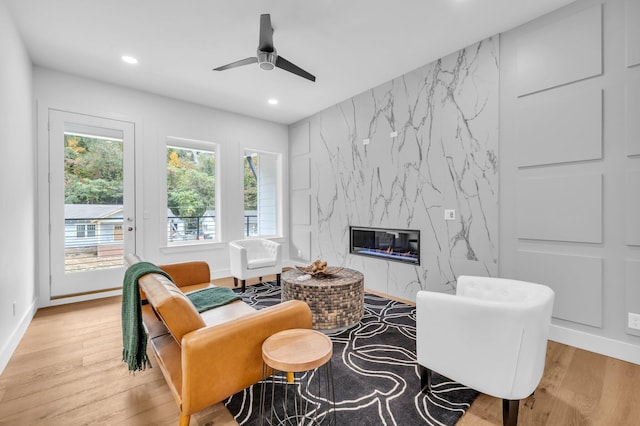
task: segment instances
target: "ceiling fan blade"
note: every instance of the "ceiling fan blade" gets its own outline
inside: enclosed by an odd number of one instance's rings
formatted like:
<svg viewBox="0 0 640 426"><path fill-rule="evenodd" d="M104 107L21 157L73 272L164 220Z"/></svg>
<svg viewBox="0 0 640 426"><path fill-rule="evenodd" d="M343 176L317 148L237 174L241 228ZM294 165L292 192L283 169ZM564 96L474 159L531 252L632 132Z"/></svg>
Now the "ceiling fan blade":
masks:
<svg viewBox="0 0 640 426"><path fill-rule="evenodd" d="M273 29L271 23L270 14L262 14L260 17L260 26L259 41L258 50L270 53L274 51L273 38Z"/></svg>
<svg viewBox="0 0 640 426"><path fill-rule="evenodd" d="M214 69L216 71L221 71L229 69L246 65L259 62L257 61L259 60L255 57L250 57L245 59L233 62L219 67Z"/></svg>
<svg viewBox="0 0 640 426"><path fill-rule="evenodd" d="M299 76L307 79L313 82L317 79L311 74L292 63L287 60L281 56L278 56L275 65L277 67L290 72Z"/></svg>

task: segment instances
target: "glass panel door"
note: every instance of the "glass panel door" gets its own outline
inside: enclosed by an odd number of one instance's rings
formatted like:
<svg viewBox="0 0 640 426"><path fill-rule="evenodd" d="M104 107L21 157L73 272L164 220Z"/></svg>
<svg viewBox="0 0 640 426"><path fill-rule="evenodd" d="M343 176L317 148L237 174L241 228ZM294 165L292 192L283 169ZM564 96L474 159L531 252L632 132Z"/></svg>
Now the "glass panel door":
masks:
<svg viewBox="0 0 640 426"><path fill-rule="evenodd" d="M50 244L51 296L56 297L91 293L121 288L124 271L123 253L135 251L135 225L133 169L134 137L134 125L128 122L49 109L50 197Z"/></svg>

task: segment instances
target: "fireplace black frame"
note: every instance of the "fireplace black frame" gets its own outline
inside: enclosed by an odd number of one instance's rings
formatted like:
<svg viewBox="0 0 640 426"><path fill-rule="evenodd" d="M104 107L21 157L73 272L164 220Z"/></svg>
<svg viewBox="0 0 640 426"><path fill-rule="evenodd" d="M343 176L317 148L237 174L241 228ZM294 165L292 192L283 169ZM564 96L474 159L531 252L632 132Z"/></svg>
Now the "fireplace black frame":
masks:
<svg viewBox="0 0 640 426"><path fill-rule="evenodd" d="M384 260L387 260L412 265L420 265L421 260L420 251L420 230L414 229L381 228L357 226L349 226L349 248L350 254ZM396 249L395 240L398 234L402 234L408 236L407 242L412 245L409 256L408 254L400 255L386 252L382 247L365 247L358 243L354 248L354 231L358 231L370 233L377 235L392 234L394 237L394 247L391 249ZM415 247L411 244L415 242ZM406 251L406 248L401 249Z"/></svg>

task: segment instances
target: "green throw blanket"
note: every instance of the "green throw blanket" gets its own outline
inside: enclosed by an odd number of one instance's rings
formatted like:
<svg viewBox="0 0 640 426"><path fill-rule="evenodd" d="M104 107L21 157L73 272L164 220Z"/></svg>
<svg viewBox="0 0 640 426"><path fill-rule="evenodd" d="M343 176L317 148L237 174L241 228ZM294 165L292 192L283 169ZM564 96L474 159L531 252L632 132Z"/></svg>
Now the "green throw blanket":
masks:
<svg viewBox="0 0 640 426"><path fill-rule="evenodd" d="M230 289L221 287L211 287L185 294L194 305L199 313L203 312L207 310L227 304L236 300L241 300L242 298Z"/></svg>
<svg viewBox="0 0 640 426"><path fill-rule="evenodd" d="M156 273L161 274L171 279L169 275L150 262L139 262L129 267L125 273L123 282L122 315L123 355L123 361L128 364L129 371L133 372L147 368L152 368L146 351L147 341L147 337L142 320L141 304L138 279L149 273Z"/></svg>

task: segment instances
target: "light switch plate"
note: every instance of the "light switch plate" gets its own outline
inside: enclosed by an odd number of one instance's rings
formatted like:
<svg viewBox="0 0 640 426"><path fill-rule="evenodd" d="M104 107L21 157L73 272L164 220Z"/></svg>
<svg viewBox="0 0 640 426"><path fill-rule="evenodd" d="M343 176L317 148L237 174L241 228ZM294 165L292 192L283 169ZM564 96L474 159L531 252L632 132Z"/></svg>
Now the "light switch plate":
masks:
<svg viewBox="0 0 640 426"><path fill-rule="evenodd" d="M444 219L447 220L455 220L456 218L456 214L455 209L445 209L444 212Z"/></svg>

